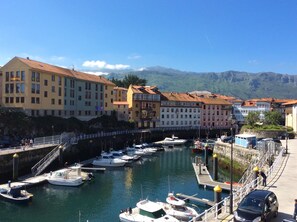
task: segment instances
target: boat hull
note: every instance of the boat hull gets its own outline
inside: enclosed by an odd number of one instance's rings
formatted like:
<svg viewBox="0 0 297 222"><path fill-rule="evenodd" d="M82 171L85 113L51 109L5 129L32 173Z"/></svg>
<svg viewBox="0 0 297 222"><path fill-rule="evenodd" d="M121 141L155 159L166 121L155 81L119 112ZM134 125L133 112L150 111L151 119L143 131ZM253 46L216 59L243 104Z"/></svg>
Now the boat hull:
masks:
<svg viewBox="0 0 297 222"><path fill-rule="evenodd" d="M48 182L53 185L62 186L76 187L82 185L83 183L83 181L81 180L72 181L60 180L48 179Z"/></svg>
<svg viewBox="0 0 297 222"><path fill-rule="evenodd" d="M111 167L120 167L124 166L127 162L126 161L124 162L111 162L113 161L106 162L98 161L94 160L92 164L96 166Z"/></svg>
<svg viewBox="0 0 297 222"><path fill-rule="evenodd" d="M10 195L6 193L0 193L1 198L6 201L9 202L21 204L25 204L31 202L32 200L33 195L29 193L25 192L24 196L18 197L15 198Z"/></svg>

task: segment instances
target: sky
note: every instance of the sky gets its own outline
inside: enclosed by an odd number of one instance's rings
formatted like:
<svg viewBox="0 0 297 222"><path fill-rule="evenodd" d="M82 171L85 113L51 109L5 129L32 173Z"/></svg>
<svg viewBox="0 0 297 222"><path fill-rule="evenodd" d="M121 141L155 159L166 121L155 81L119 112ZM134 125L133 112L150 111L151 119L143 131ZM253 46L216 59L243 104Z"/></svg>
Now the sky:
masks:
<svg viewBox="0 0 297 222"><path fill-rule="evenodd" d="M121 70L139 70L153 66L161 66L185 71L202 72L221 72L231 70L251 72L273 72L285 74L297 74L297 0L291 0L47 0L0 0L1 13L0 26L0 66L4 65L15 56L32 59L51 64L83 71L100 74Z"/></svg>

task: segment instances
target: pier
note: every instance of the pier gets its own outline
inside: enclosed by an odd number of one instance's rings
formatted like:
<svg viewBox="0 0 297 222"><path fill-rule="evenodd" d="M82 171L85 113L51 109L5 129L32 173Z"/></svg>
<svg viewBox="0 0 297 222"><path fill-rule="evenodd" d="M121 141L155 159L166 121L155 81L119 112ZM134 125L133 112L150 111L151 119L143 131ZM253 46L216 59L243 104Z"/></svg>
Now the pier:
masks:
<svg viewBox="0 0 297 222"><path fill-rule="evenodd" d="M195 197L195 195L193 195L191 196L179 193L177 193L176 196L183 198L185 199L183 200L190 200L205 204L206 205L210 206L214 206L215 204L214 202L207 199Z"/></svg>
<svg viewBox="0 0 297 222"><path fill-rule="evenodd" d="M213 188L216 186L220 186L223 190L230 191L230 184L214 181L211 176L206 166L200 163L192 163L198 183L199 183L199 185L205 186ZM233 184L233 188L236 189L239 185L237 184Z"/></svg>

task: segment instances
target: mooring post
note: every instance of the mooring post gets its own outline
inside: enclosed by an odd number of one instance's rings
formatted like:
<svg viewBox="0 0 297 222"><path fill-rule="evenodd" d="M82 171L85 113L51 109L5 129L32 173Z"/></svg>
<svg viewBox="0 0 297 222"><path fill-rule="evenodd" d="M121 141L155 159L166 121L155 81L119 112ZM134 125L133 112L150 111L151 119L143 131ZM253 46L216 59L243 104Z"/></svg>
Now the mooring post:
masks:
<svg viewBox="0 0 297 222"><path fill-rule="evenodd" d="M19 159L19 156L16 152L13 156L13 180L16 180L18 177Z"/></svg>
<svg viewBox="0 0 297 222"><path fill-rule="evenodd" d="M60 167L63 167L64 163L63 165L63 146L59 146L59 163Z"/></svg>
<svg viewBox="0 0 297 222"><path fill-rule="evenodd" d="M214 187L214 202L217 204L221 202L221 198L222 188L218 185ZM222 207L220 203L218 206L218 214L222 213L221 212L221 207Z"/></svg>
<svg viewBox="0 0 297 222"><path fill-rule="evenodd" d="M208 144L206 144L204 149L205 157L205 166L208 167Z"/></svg>
<svg viewBox="0 0 297 222"><path fill-rule="evenodd" d="M257 187L258 183L259 169L257 166L253 168L254 174L254 187Z"/></svg>
<svg viewBox="0 0 297 222"><path fill-rule="evenodd" d="M216 182L218 179L218 156L219 155L215 154L213 156L213 177Z"/></svg>

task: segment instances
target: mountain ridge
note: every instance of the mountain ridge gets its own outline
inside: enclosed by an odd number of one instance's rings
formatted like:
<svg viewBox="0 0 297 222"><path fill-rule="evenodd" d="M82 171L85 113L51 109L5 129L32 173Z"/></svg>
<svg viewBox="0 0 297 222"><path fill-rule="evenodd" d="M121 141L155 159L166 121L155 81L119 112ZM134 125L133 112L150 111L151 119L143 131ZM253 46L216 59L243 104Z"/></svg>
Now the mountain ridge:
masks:
<svg viewBox="0 0 297 222"><path fill-rule="evenodd" d="M130 74L138 76L140 78L147 80L147 85L155 85L163 92L188 92L197 90L202 91L206 90L211 92L230 96L234 96L241 99L260 98L265 98L270 97L282 99L297 99L297 75L293 75L270 72L263 72L253 73L242 71L236 71L232 70L221 72L198 72L182 71L165 67L155 66L153 67L149 67L141 71L131 71L119 73L111 73L107 75L107 78L123 79L125 75Z"/></svg>

